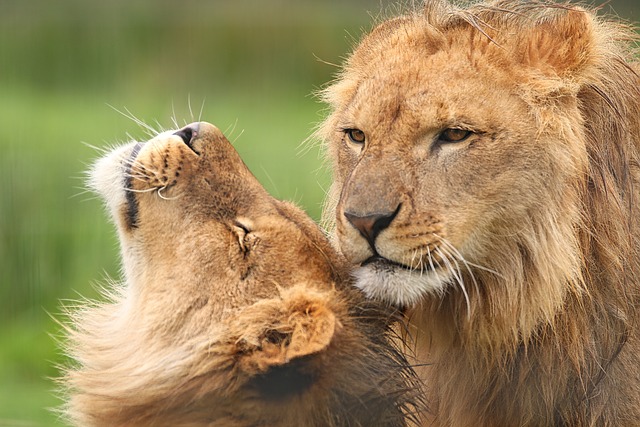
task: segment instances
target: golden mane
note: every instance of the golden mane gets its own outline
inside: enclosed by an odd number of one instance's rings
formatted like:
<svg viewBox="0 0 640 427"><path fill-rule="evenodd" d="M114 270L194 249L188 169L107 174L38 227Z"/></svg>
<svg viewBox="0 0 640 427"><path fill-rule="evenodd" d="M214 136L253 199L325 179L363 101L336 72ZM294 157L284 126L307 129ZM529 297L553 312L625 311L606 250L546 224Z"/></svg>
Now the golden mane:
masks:
<svg viewBox="0 0 640 427"><path fill-rule="evenodd" d="M465 425L464 420L482 425L591 425L640 420L640 377L638 370L640 289L640 87L634 44L639 38L631 26L597 15L598 10L569 3L529 2L510 0L492 1L459 8L437 0L426 0L423 9L379 24L359 45L336 80L322 92L323 100L329 104L332 112L316 133L321 139L331 141L341 116L365 80L374 78L367 68L371 60L420 26L425 54L446 44L446 33L470 31L469 59L482 56L498 61L512 61L519 83L517 95L528 104L540 135L559 135L563 145L558 155L572 156L573 163L585 166L575 174L574 185L564 193L549 194L548 210L531 211L512 236L497 236L485 244L496 249L488 269L459 272L470 285L464 293L450 291L439 298L428 298L409 312L413 332L406 339L417 353L439 361L426 378L427 386L434 390L431 398L438 410L437 420L446 425ZM327 199L324 220L331 226L350 165L340 164L337 144L328 144L328 156L334 165L335 183ZM612 385L623 379L631 390L622 391Z"/></svg>

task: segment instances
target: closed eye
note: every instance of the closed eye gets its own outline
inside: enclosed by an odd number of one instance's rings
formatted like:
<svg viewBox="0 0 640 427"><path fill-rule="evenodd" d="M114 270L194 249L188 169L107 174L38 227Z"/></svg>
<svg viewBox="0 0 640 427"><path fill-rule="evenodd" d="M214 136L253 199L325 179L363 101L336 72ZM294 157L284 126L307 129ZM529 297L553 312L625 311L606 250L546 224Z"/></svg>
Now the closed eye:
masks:
<svg viewBox="0 0 640 427"><path fill-rule="evenodd" d="M245 234L247 234L251 232L251 231L250 227L237 220L233 222L234 226L238 228Z"/></svg>

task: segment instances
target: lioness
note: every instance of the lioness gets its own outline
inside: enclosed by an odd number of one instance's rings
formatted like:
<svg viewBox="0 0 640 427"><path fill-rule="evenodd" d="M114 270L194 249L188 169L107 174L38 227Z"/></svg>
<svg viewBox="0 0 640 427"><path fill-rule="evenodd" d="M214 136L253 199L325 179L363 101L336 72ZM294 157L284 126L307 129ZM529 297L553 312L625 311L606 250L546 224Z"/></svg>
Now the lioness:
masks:
<svg viewBox="0 0 640 427"><path fill-rule="evenodd" d="M368 296L404 307L413 327L408 345L416 350L427 392L432 424L455 426L627 426L640 425L640 84L632 45L638 36L625 25L597 16L595 10L564 3L507 0L477 3L462 9L438 0L426 0L422 9L380 23L354 50L336 81L323 92L332 112L319 130L336 172L325 215L334 219L338 248L357 269L357 284Z"/></svg>
<svg viewBox="0 0 640 427"><path fill-rule="evenodd" d="M145 143L132 142L114 150L98 161L91 173L90 184L104 199L119 232L125 281L109 290L110 302L87 304L73 315L68 350L76 365L68 369L64 381L70 392L65 412L72 423L81 426L158 425L169 426L403 426L412 406L412 373L403 357L387 342L389 329L382 310L366 302L348 285L343 263L318 227L300 210L288 203L275 200L266 193L219 130L204 121L178 131L163 133Z"/></svg>

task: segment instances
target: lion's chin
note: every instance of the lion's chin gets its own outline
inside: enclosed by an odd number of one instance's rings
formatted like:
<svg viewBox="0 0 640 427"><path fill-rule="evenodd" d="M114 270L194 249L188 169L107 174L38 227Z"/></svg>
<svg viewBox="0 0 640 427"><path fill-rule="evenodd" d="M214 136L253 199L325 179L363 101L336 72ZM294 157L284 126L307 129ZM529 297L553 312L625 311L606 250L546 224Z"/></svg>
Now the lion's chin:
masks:
<svg viewBox="0 0 640 427"><path fill-rule="evenodd" d="M443 294L446 285L451 279L449 273L442 271L411 271L393 264L383 263L370 263L356 269L353 273L356 286L363 291L368 298L388 303L401 308L411 308L418 304L428 294Z"/></svg>

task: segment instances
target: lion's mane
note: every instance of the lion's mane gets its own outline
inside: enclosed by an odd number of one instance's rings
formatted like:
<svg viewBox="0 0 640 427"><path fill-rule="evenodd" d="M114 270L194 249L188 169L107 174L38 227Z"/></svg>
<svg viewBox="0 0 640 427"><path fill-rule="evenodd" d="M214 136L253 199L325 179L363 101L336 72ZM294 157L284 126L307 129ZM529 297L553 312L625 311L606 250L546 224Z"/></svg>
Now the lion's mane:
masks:
<svg viewBox="0 0 640 427"><path fill-rule="evenodd" d="M373 57L405 25L425 25L425 41L464 27L474 32L467 55L509 55L522 58L522 73L529 73L518 94L530 107L541 135L550 131L560 135L564 145L587 166L575 176L573 188L563 197L548 195L561 203L546 203L549 209L530 212L512 236L498 236L490 243L494 249L490 269L474 269L468 298L458 291L427 299L409 311L413 332L406 338L423 361L433 362L424 375L437 422L447 425L621 425L640 421L640 342L638 330L640 296L640 84L633 45L638 36L629 25L598 15L596 9L567 3L531 2L504 0L457 8L436 0L427 0L423 9L379 24L356 48L357 54L348 59L341 75L322 94L332 111L317 133L322 140L329 141L342 111L353 96ZM337 144L328 144L328 156L335 166L335 182L327 201L325 216L331 223L349 165L339 164ZM567 114L563 106L577 104L577 115Z"/></svg>

